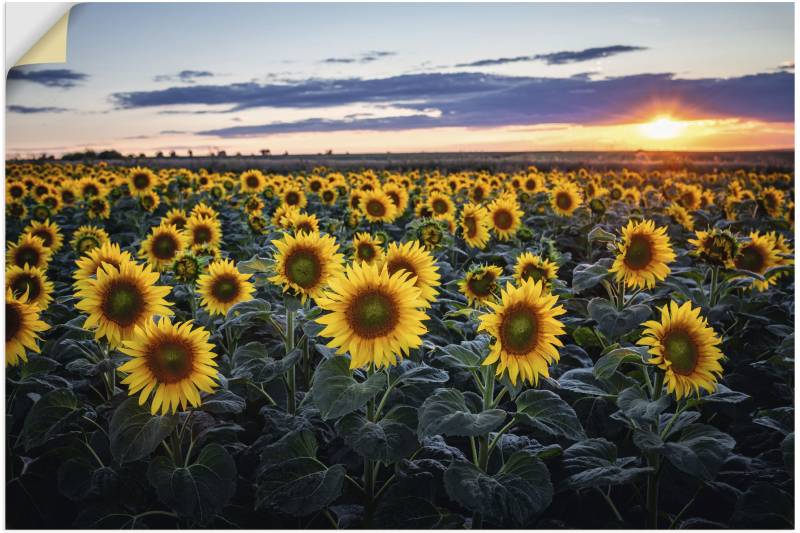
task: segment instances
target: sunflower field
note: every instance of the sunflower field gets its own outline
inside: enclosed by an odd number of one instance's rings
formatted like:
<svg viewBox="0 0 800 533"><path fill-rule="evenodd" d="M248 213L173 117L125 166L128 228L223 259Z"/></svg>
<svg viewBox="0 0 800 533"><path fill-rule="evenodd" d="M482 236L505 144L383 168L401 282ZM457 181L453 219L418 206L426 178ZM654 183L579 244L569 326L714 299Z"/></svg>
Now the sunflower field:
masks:
<svg viewBox="0 0 800 533"><path fill-rule="evenodd" d="M563 171L521 167L517 172L401 170L340 172L325 168L285 174L46 163L13 163L6 166L6 508L8 528L94 528L792 528L794 519L794 190L792 173L597 170Z"/></svg>

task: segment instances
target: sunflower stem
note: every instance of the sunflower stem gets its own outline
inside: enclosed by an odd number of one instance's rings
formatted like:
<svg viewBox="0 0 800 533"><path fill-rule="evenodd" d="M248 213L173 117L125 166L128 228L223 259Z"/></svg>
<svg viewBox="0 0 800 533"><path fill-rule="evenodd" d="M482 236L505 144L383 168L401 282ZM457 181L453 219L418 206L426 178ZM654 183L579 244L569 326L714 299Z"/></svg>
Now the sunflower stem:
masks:
<svg viewBox="0 0 800 533"><path fill-rule="evenodd" d="M716 305L718 297L719 279L719 266L712 266L711 271L711 285L709 297L709 306L712 307Z"/></svg>
<svg viewBox="0 0 800 533"><path fill-rule="evenodd" d="M369 528L372 522L373 505L375 494L375 462L365 457L364 464L363 485L366 498L365 515L365 526ZM373 397L367 404L367 420L373 422L375 418L375 402ZM373 367L370 365L367 372L370 377L374 372Z"/></svg>
<svg viewBox="0 0 800 533"><path fill-rule="evenodd" d="M487 365L482 368L483 378L483 410L485 411L492 408L494 397L495 369L495 365ZM489 433L479 436L479 446L478 467L482 472L486 473L488 469L489 453L490 449L489 442ZM483 516L479 513L473 513L472 529L481 529L483 524Z"/></svg>
<svg viewBox="0 0 800 533"><path fill-rule="evenodd" d="M648 466L654 469L648 476L647 483L647 499L648 521L647 525L648 529L658 529L658 495L659 489L658 485L659 461L659 456L654 453L647 455ZM652 394L652 401L658 400L662 394L664 375L662 372L657 372ZM654 431L658 432L657 423L655 423Z"/></svg>
<svg viewBox="0 0 800 533"><path fill-rule="evenodd" d="M289 414L294 415L296 411L296 406L295 389L296 385L295 380L295 367L293 366L286 372L287 400L287 410ZM287 358L294 348L295 338L295 310L286 310L286 324L285 351Z"/></svg>

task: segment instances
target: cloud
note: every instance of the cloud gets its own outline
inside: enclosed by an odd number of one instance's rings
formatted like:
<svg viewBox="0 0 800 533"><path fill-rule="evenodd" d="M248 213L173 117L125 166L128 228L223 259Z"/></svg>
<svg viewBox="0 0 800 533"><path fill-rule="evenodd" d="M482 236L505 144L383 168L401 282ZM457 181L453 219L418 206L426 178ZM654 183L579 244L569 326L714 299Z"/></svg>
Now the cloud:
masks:
<svg viewBox="0 0 800 533"><path fill-rule="evenodd" d="M14 68L9 71L7 79L11 80L26 81L50 87L69 88L76 86L78 82L86 80L89 76L86 74L67 69L30 70L19 68Z"/></svg>
<svg viewBox="0 0 800 533"><path fill-rule="evenodd" d="M532 62L541 61L551 65L556 65L581 62L597 59L628 52L646 50L646 47L622 45L615 45L611 46L590 48L579 51L565 51L543 54L521 56L491 59L485 59L472 62L456 64L455 67L479 67L500 65L521 62Z"/></svg>
<svg viewBox="0 0 800 533"><path fill-rule="evenodd" d="M341 57L339 58L335 57L327 58L321 61L321 63L330 64L343 64L364 63L368 63L396 55L396 52L388 51L369 51L358 56L352 57Z"/></svg>
<svg viewBox="0 0 800 533"><path fill-rule="evenodd" d="M795 64L793 61L783 62L780 66L778 66L776 70L786 71L789 72L793 72L795 68Z"/></svg>
<svg viewBox="0 0 800 533"><path fill-rule="evenodd" d="M50 106L42 107L35 107L19 105L7 105L7 111L11 113L26 114L53 113L62 113L70 110L66 108Z"/></svg>
<svg viewBox="0 0 800 533"><path fill-rule="evenodd" d="M200 78L214 77L213 73L209 71L188 70L184 70L174 75L159 75L152 78L157 82L170 82L174 81L188 83L193 83Z"/></svg>

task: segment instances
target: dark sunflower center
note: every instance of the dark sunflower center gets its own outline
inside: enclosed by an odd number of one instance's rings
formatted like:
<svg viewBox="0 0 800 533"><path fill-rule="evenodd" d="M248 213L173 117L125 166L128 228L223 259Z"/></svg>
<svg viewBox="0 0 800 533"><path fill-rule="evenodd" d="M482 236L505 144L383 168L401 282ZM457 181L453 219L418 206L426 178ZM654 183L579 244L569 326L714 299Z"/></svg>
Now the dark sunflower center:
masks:
<svg viewBox="0 0 800 533"><path fill-rule="evenodd" d="M217 278L212 285L211 291L216 300L226 303L232 301L239 293L240 288L238 280L231 276L224 275Z"/></svg>
<svg viewBox="0 0 800 533"><path fill-rule="evenodd" d="M371 200L367 202L366 209L368 213L372 216L376 217L380 217L384 216L386 212L386 208L383 203L377 200Z"/></svg>
<svg viewBox="0 0 800 533"><path fill-rule="evenodd" d="M313 232L313 228L310 222L305 221L300 223L296 226L297 231L300 232L312 233Z"/></svg>
<svg viewBox="0 0 800 533"><path fill-rule="evenodd" d="M470 279L467 284L472 293L479 297L486 297L491 294L495 279L493 275L488 273L486 273L481 276L476 276Z"/></svg>
<svg viewBox="0 0 800 533"><path fill-rule="evenodd" d="M313 251L300 249L292 252L286 260L285 271L287 278L294 283L305 289L315 286L318 282L321 275L321 265L318 257Z"/></svg>
<svg viewBox="0 0 800 533"><path fill-rule="evenodd" d="M170 224L177 226L175 227L180 230L184 228L186 223L186 219L180 216L177 216L170 220Z"/></svg>
<svg viewBox="0 0 800 533"><path fill-rule="evenodd" d="M66 203L71 203L75 200L74 194L70 191L63 191L62 194L62 200Z"/></svg>
<svg viewBox="0 0 800 533"><path fill-rule="evenodd" d="M485 194L483 188L479 187L478 187L474 189L473 193L473 197L476 201L480 201L484 198Z"/></svg>
<svg viewBox="0 0 800 533"><path fill-rule="evenodd" d="M534 180L533 179L529 179L525 181L525 188L528 190L532 190L534 189L536 184Z"/></svg>
<svg viewBox="0 0 800 533"><path fill-rule="evenodd" d="M98 194L99 194L99 190L95 185L91 184L84 187L83 192L84 196L94 196Z"/></svg>
<svg viewBox="0 0 800 533"><path fill-rule="evenodd" d="M679 374L686 375L692 373L696 366L698 358L698 351L693 340L687 332L678 330L669 333L663 340L664 353L664 357L671 362L671 367L673 371Z"/></svg>
<svg viewBox="0 0 800 533"><path fill-rule="evenodd" d="M653 255L651 242L645 235L634 235L631 239L626 252L624 261L628 267L638 270L646 268L650 264Z"/></svg>
<svg viewBox="0 0 800 533"><path fill-rule="evenodd" d="M388 272L391 276L398 272L405 271L410 272L412 276L417 276L416 270L412 264L408 261L402 258L391 260L387 266Z"/></svg>
<svg viewBox="0 0 800 533"><path fill-rule="evenodd" d="M174 340L162 340L151 347L147 354L147 358L148 366L151 371L160 382L171 383L180 381L188 377L191 373L193 365L193 349L181 340L176 339Z"/></svg>
<svg viewBox="0 0 800 533"><path fill-rule="evenodd" d="M349 325L358 336L369 339L380 337L391 333L395 328L398 322L397 310L395 302L391 296L377 290L372 290L356 297L350 304L346 312Z"/></svg>
<svg viewBox="0 0 800 533"><path fill-rule="evenodd" d="M351 208L357 208L360 204L360 197L356 196L352 196L350 199L350 204Z"/></svg>
<svg viewBox="0 0 800 533"><path fill-rule="evenodd" d="M142 173L134 175L133 182L136 189L145 189L150 185L150 181L148 176Z"/></svg>
<svg viewBox="0 0 800 533"><path fill-rule="evenodd" d="M113 283L107 290L102 303L102 309L107 318L121 326L129 326L137 321L144 309L145 305L144 299L140 289L137 285L129 281L124 280L120 280Z"/></svg>
<svg viewBox="0 0 800 533"><path fill-rule="evenodd" d="M19 247L18 247L14 258L16 266L22 267L26 264L33 266L38 266L41 256L39 250L32 246L24 245Z"/></svg>
<svg viewBox="0 0 800 533"><path fill-rule="evenodd" d="M475 217L470 215L464 218L464 223L467 228L467 236L471 238L477 234L477 226L476 222Z"/></svg>
<svg viewBox="0 0 800 533"><path fill-rule="evenodd" d="M100 243L95 236L88 235L81 237L77 244L77 248L81 254L85 254L87 252L99 247Z"/></svg>
<svg viewBox="0 0 800 533"><path fill-rule="evenodd" d="M5 310L6 312L6 331L5 335L6 342L8 342L17 336L22 326L23 317L20 308L18 304L6 302Z"/></svg>
<svg viewBox="0 0 800 533"><path fill-rule="evenodd" d="M204 244L210 242L211 238L211 229L206 226L199 226L194 229L193 235L195 244Z"/></svg>
<svg viewBox="0 0 800 533"><path fill-rule="evenodd" d="M752 244L750 244L742 248L740 253L736 260L736 265L738 268L758 273L764 268L765 259L758 247Z"/></svg>
<svg viewBox="0 0 800 533"><path fill-rule="evenodd" d="M322 183L318 181L312 181L310 185L310 190L314 192L316 192L320 190L322 186Z"/></svg>
<svg viewBox="0 0 800 533"><path fill-rule="evenodd" d="M36 205L33 210L33 218L39 222L43 222L49 218L50 218L50 214L49 210L46 206L42 205Z"/></svg>
<svg viewBox="0 0 800 533"><path fill-rule="evenodd" d="M506 311L502 318L500 326L500 334L503 348L512 355L518 355L528 353L536 347L538 339L539 326L537 317L535 311L526 305L519 305Z"/></svg>
<svg viewBox="0 0 800 533"><path fill-rule="evenodd" d="M49 247L53 244L53 237L50 231L44 229L40 229L33 232L33 235L43 240L44 246Z"/></svg>
<svg viewBox="0 0 800 533"><path fill-rule="evenodd" d="M299 203L300 199L298 193L294 192L290 192L286 195L285 200L286 204L291 205L295 205Z"/></svg>
<svg viewBox="0 0 800 533"><path fill-rule="evenodd" d="M611 193L612 198L616 200L616 199L620 199L622 196L622 191L619 189L613 189Z"/></svg>
<svg viewBox="0 0 800 533"><path fill-rule="evenodd" d="M521 276L523 280L531 279L536 282L545 278L545 271L535 265L529 264L523 268Z"/></svg>
<svg viewBox="0 0 800 533"><path fill-rule="evenodd" d="M24 192L24 191L21 187L17 186L13 186L10 190L11 196L15 198L19 198L23 196Z"/></svg>
<svg viewBox="0 0 800 533"><path fill-rule="evenodd" d="M48 191L49 190L45 187L43 186L39 186L35 188L35 193L37 196L41 196L45 195Z"/></svg>
<svg viewBox="0 0 800 533"><path fill-rule="evenodd" d="M511 214L506 209L502 209L497 211L493 215L493 219L496 227L501 230L505 230L510 229L513 223L513 218Z"/></svg>
<svg viewBox="0 0 800 533"><path fill-rule="evenodd" d="M363 260L369 261L373 259L376 255L374 247L368 243L359 244L357 253L359 258Z"/></svg>
<svg viewBox="0 0 800 533"><path fill-rule="evenodd" d="M448 212L448 206L447 202L441 199L436 199L432 204L433 210L438 214L443 214Z"/></svg>
<svg viewBox="0 0 800 533"><path fill-rule="evenodd" d="M36 300L41 293L42 287L40 279L38 277L28 274L20 274L11 283L12 292L19 297L23 295L27 290L28 296L28 302Z"/></svg>
<svg viewBox="0 0 800 533"><path fill-rule="evenodd" d="M564 210L568 210L572 205L572 200L571 196L567 193L563 192L559 192L556 196L556 204L560 209Z"/></svg>
<svg viewBox="0 0 800 533"><path fill-rule="evenodd" d="M162 234L155 237L152 244L152 253L160 260L168 260L173 258L176 253L178 248L178 244L174 237L166 234Z"/></svg>
<svg viewBox="0 0 800 533"><path fill-rule="evenodd" d="M399 195L395 192L391 191L393 192L388 192L387 195L395 206L399 206L400 204L400 200Z"/></svg>
<svg viewBox="0 0 800 533"><path fill-rule="evenodd" d="M688 193L684 193L681 197L681 203L682 203L684 207L689 207L693 205L694 203L694 197L692 193L686 192Z"/></svg>
<svg viewBox="0 0 800 533"><path fill-rule="evenodd" d="M246 178L246 183L249 188L257 188L259 184L259 181L257 177L254 176L250 176Z"/></svg>
<svg viewBox="0 0 800 533"><path fill-rule="evenodd" d="M775 196L771 194L767 194L764 198L765 204L769 209L774 208L777 204L777 200Z"/></svg>

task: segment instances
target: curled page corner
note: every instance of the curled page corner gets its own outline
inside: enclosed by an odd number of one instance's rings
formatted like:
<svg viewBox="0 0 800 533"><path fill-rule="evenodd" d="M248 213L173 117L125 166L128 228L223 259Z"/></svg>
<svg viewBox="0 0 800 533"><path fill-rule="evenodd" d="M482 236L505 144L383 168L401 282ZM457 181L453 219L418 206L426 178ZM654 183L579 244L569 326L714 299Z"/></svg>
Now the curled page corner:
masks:
<svg viewBox="0 0 800 533"><path fill-rule="evenodd" d="M29 65L51 63L65 63L67 60L67 48L68 26L70 12L72 6L68 6L66 13L15 63L14 67Z"/></svg>

